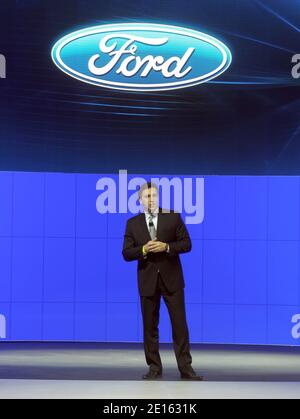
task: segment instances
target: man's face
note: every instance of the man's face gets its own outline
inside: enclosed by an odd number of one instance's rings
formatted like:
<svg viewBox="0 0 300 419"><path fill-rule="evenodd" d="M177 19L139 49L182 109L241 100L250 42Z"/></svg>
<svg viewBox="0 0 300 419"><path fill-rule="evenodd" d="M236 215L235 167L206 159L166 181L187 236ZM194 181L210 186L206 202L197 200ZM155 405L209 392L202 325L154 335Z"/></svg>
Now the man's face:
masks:
<svg viewBox="0 0 300 419"><path fill-rule="evenodd" d="M140 200L140 202L143 206L146 211L150 212L154 212L158 206L158 194L156 188L152 188L154 187L143 190Z"/></svg>

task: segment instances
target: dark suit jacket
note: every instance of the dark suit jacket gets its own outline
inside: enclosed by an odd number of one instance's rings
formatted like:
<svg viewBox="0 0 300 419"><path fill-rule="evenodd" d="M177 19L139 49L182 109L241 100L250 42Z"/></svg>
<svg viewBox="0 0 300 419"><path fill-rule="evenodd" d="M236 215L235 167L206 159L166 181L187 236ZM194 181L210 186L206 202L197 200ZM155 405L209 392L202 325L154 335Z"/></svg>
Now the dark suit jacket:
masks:
<svg viewBox="0 0 300 419"><path fill-rule="evenodd" d="M122 253L125 260L130 261L138 260L138 285L140 296L152 296L155 292L157 277L157 271L159 270L163 281L169 292L174 292L185 287L185 284L179 254L189 252L192 247L190 236L180 214L171 210L165 210L159 207L157 227L157 237L158 241L168 243L170 247L170 252L159 252L157 253L149 252L145 259L141 248L151 239L147 225L144 212L128 219L125 232Z"/></svg>

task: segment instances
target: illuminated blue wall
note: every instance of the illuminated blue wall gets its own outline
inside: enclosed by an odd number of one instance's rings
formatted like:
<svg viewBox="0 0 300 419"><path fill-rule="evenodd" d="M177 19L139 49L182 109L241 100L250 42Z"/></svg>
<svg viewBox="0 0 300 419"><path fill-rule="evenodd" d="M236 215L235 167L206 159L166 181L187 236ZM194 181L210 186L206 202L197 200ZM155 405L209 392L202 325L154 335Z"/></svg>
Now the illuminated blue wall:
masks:
<svg viewBox="0 0 300 419"><path fill-rule="evenodd" d="M7 340L49 340L142 342L142 326L136 275L136 262L126 264L121 254L125 222L129 215L101 215L96 212L96 182L102 175L7 172L0 172L1 203L0 208L0 313L6 316ZM300 282L299 278L300 242L299 206L300 196L300 177L258 177L206 176L205 181L205 218L202 225L188 226L193 242L192 252L181 256L185 275L186 304L191 342L270 344L298 345L300 341L292 338L292 316L300 311ZM162 300L160 334L162 342L171 342L171 329L165 305Z"/></svg>

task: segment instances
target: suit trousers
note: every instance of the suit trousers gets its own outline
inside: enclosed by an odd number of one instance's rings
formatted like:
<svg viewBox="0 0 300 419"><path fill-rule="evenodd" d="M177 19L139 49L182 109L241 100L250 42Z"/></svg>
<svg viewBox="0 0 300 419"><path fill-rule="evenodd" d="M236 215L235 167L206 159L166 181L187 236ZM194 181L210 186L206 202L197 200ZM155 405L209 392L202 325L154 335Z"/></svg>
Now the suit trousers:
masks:
<svg viewBox="0 0 300 419"><path fill-rule="evenodd" d="M186 318L184 294L184 289L180 289L174 293L170 293L166 287L159 272L158 271L157 284L154 296L140 296L144 331L144 348L146 361L151 370L162 372L162 364L159 352L159 331L160 303L162 295L167 308L172 326L172 331L173 345L178 368L182 374L191 370L192 358L190 352L189 333Z"/></svg>

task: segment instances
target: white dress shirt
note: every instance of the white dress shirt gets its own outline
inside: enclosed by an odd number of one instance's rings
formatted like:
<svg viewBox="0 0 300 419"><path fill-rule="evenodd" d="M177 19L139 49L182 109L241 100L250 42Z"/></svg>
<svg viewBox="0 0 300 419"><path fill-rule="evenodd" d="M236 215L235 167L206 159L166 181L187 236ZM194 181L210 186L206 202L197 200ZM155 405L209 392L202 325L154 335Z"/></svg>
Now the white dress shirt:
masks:
<svg viewBox="0 0 300 419"><path fill-rule="evenodd" d="M157 208L152 214L153 219L153 223L156 231L157 231L158 213L159 209ZM149 212L145 211L144 210L145 214L146 221L148 228L149 232L150 231L149 224L150 220L150 216L151 214Z"/></svg>

